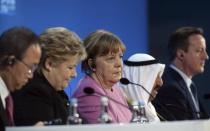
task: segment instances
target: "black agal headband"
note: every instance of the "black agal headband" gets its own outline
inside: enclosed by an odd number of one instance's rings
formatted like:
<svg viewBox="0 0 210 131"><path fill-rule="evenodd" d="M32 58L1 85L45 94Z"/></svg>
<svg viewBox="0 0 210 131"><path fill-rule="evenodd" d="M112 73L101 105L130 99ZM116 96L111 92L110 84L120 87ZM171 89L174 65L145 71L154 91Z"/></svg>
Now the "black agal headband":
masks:
<svg viewBox="0 0 210 131"><path fill-rule="evenodd" d="M130 66L142 66L154 64L159 63L159 61L158 60L154 60L142 61L137 62L139 61L137 61L133 62L135 61L131 61L125 60L124 63L125 65Z"/></svg>

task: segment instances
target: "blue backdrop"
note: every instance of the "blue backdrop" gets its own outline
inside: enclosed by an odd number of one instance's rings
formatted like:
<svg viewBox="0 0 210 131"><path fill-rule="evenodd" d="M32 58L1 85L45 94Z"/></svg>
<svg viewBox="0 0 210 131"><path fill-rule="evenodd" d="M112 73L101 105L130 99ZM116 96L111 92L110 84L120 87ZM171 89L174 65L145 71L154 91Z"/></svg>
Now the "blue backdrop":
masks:
<svg viewBox="0 0 210 131"><path fill-rule="evenodd" d="M0 0L0 33L5 30L13 26L26 26L32 29L39 34L45 29L50 27L59 26L63 26L68 28L76 32L82 39L89 33L98 29L105 29L110 31L114 33L120 37L125 44L127 48L124 58L125 59L134 53L139 52L147 52L147 42L148 44L147 35L147 0ZM82 75L80 71L80 65L77 70L78 72L78 77L71 82L70 87L66 89L66 92L71 95L77 84Z"/></svg>

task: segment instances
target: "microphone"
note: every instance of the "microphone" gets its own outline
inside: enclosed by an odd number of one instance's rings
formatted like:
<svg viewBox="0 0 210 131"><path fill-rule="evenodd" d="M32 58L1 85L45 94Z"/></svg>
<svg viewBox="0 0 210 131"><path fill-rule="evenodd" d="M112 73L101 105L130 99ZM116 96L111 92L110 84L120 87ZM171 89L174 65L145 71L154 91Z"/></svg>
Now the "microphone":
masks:
<svg viewBox="0 0 210 131"><path fill-rule="evenodd" d="M88 95L92 95L97 94L100 96L104 96L108 98L110 100L122 106L123 107L124 107L130 110L128 106L122 103L121 103L118 101L108 96L106 96L103 94L99 92L96 92L93 88L89 87L85 87L83 90L84 93Z"/></svg>
<svg viewBox="0 0 210 131"><path fill-rule="evenodd" d="M126 85L131 84L136 85L140 87L153 99L155 99L155 97L143 86L139 84L131 82L126 78L121 78L120 81L121 84ZM164 117L157 112L156 112L159 118L164 121L167 121ZM166 108L159 102L158 101L159 107L160 105L162 109L164 109L167 113L170 111L166 110Z"/></svg>
<svg viewBox="0 0 210 131"><path fill-rule="evenodd" d="M153 97L152 94L143 86L139 84L131 82L126 78L121 78L120 81L121 84L126 85L131 84L139 86L146 92L147 92L148 95L153 99L154 99L154 95Z"/></svg>
<svg viewBox="0 0 210 131"><path fill-rule="evenodd" d="M171 104L164 104L164 106L161 102L157 102L157 103L160 107L161 108L167 113L171 115L169 116L174 120L176 120L176 117L172 114L170 112L166 107L171 108L173 108L177 110L181 111L185 113L189 113L185 111L181 108L175 105ZM147 92L148 95L154 99L154 95L153 97L150 92L141 85L136 83L131 82L126 78L121 78L120 81L120 83L126 85L131 84L139 86L146 92ZM205 98L203 99L210 99L210 93L209 94L205 94L203 97ZM156 112L159 117L163 120L166 121L166 119L162 116ZM202 112L192 112L197 115L197 114L202 115Z"/></svg>
<svg viewBox="0 0 210 131"><path fill-rule="evenodd" d="M94 89L93 89L90 87L85 87L83 91L84 91L84 93L88 94L86 95L91 95L95 93Z"/></svg>

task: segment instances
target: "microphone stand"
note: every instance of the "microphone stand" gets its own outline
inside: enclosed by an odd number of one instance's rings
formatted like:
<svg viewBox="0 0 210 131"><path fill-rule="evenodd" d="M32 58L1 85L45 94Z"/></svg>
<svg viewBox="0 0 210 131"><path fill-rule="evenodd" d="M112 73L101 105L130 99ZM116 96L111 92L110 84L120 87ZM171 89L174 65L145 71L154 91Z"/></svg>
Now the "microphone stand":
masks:
<svg viewBox="0 0 210 131"><path fill-rule="evenodd" d="M94 95L95 93L95 96L104 96L108 98L110 100L128 109L130 108L126 105L122 103L121 103L118 101L114 99L99 92L96 92L93 88L89 87L85 87L83 91L84 91L85 94L90 95Z"/></svg>
<svg viewBox="0 0 210 131"><path fill-rule="evenodd" d="M110 118L107 112L108 100L110 100L123 107L130 110L131 109L127 106L129 105L126 105L110 97L105 95L105 94L95 91L93 88L89 87L85 87L83 90L83 92L87 95L93 96L97 96L101 97L101 105L102 109L101 114L98 120L100 121L98 122L105 123L111 123L112 121L111 116Z"/></svg>
<svg viewBox="0 0 210 131"><path fill-rule="evenodd" d="M155 99L154 95L153 97L152 95L145 87L139 84L131 82L126 78L122 78L120 79L120 83L121 83L125 85L131 84L136 85L140 87L153 99ZM167 113L171 114L170 113L159 101L158 103L162 109L164 109ZM165 121L167 121L164 117L157 112L156 112L158 117L162 120ZM172 116L174 120L174 118L176 117Z"/></svg>
<svg viewBox="0 0 210 131"><path fill-rule="evenodd" d="M155 99L154 95L153 97L152 95L146 88L139 84L131 82L128 83L139 86L151 97L153 98L151 99Z"/></svg>

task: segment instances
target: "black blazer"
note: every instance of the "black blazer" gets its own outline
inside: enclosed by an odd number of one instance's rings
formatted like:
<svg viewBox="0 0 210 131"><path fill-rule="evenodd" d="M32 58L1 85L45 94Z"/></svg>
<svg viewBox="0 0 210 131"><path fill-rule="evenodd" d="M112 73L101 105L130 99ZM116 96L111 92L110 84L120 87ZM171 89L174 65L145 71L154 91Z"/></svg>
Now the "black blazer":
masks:
<svg viewBox="0 0 210 131"><path fill-rule="evenodd" d="M5 126L9 125L8 124L8 120L6 114L6 112L3 106L1 98L0 99L0 131L4 131L5 130Z"/></svg>
<svg viewBox="0 0 210 131"><path fill-rule="evenodd" d="M60 119L62 120L62 124L66 124L66 121L68 116L69 110L68 111L69 106L69 102L68 97L65 93L64 91L60 91L59 93L52 87L42 73L35 72L34 76L27 84L23 89L12 94L14 102L14 118L16 125L32 125L38 122L39 121L52 121L56 119Z"/></svg>
<svg viewBox="0 0 210 131"><path fill-rule="evenodd" d="M166 67L166 68L162 77L163 81L163 85L159 90L157 95L153 103L157 112L161 115L167 120L194 120L194 119L206 118L208 117L206 112L203 109L200 102L199 103L201 112L200 110L200 113L201 117L199 118L198 117L196 113L196 109L195 108L189 91L186 84L181 76L175 70L170 67Z"/></svg>

